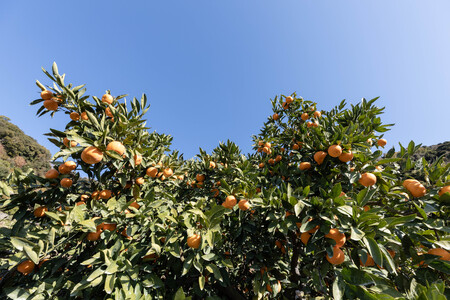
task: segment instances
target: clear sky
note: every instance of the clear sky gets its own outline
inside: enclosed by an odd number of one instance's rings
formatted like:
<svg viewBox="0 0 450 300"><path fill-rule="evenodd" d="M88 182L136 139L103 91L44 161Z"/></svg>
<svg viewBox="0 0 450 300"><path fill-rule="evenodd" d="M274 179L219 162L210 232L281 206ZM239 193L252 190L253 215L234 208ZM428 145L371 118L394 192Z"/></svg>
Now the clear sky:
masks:
<svg viewBox="0 0 450 300"><path fill-rule="evenodd" d="M38 97L39 90L33 81L49 82L40 70L41 66L50 70L53 61L57 61L60 72L67 73L66 82L77 84L87 83L88 94L100 96L109 88L114 95L125 94L139 97L143 92L149 96L151 107L147 114L148 124L154 130L174 136L173 149L179 149L188 158L194 156L200 147L209 151L227 139L235 141L245 153L251 151L251 134L256 134L271 111L270 99L279 94L289 94L295 91L306 99L318 102L318 108L328 110L343 99L355 104L363 97L369 99L380 95L379 106L387 106L382 122L397 124L386 136L389 146L407 143L411 140L428 145L450 140L450 0L322 1L300 0L153 1L0 1L0 115L6 115L17 125L54 153L56 149L42 136L51 127L63 130L67 116L35 118L36 107L27 104Z"/></svg>

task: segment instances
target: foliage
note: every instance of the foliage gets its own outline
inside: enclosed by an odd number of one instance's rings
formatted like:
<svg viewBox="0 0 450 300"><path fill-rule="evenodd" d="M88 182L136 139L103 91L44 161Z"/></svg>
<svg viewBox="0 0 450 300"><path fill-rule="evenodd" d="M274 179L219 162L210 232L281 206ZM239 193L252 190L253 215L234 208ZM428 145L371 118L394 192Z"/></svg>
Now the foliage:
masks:
<svg viewBox="0 0 450 300"><path fill-rule="evenodd" d="M31 173L14 172L0 188L7 197L1 202L4 209L20 208L14 215L16 222L12 229L3 231L0 247L5 254L1 264L1 296L16 299L66 299L73 296L91 299L186 299L190 297L206 299L294 298L375 299L427 299L428 295L440 299L448 294L450 263L425 251L431 248L450 249L448 218L450 194L437 194L442 187L449 184L450 167L439 160L432 162L410 160L417 148L412 142L396 155L393 147L382 159L382 150L372 148L368 140L378 141L391 125L383 125L379 116L384 110L375 106L375 99L347 107L344 101L330 111L312 116L318 104L293 95L276 97L272 102L275 117L269 117L259 135L254 136L254 152L244 156L233 142L222 143L209 154L201 149L196 160L184 160L177 151L169 150L171 137L148 131L143 117L148 108L145 94L139 101L135 98L127 105L124 96L117 96L110 105L95 97L86 96L84 86L66 85L55 64L52 75L44 71L54 83L52 90L59 106L55 113L40 107L37 114L85 112L87 118L70 121L63 130L50 129L50 141L61 149L54 156L55 169L69 158L77 163L77 169L51 180ZM315 153L337 144L355 156L347 163L327 155L320 165L313 158ZM342 264L328 263L337 241L326 237L332 227L345 234L346 241L341 247L345 256ZM427 195L414 198L402 185L412 171L422 176ZM81 159L82 150L93 145L102 151L103 159L95 164L88 164ZM365 187L358 181L366 171L376 175L377 184ZM19 272L19 264L31 259L36 265L27 276ZM106 149L111 141L120 141L127 148L124 154ZM95 192L112 190L112 197L100 200ZM188 236L201 235L200 245L188 244ZM73 186L62 188L59 181L64 178L73 179ZM49 210L37 218L32 211L44 206ZM63 138L76 141L77 146L65 147ZM300 162L311 162L311 169L299 170ZM301 240L301 233L310 233L306 246ZM313 122L301 119L305 111ZM134 158L140 154L143 158L141 164ZM79 179L82 170L89 179ZM152 168L157 168L157 175L150 175ZM240 204L236 205L229 196L234 196ZM42 98L31 102L38 105Z"/></svg>
<svg viewBox="0 0 450 300"><path fill-rule="evenodd" d="M15 125L9 122L8 118L4 116L0 116L0 179L5 179L15 166L23 170L32 167L38 175L43 175L50 166L48 162L51 156L49 151L44 147L38 144L34 139L27 135Z"/></svg>

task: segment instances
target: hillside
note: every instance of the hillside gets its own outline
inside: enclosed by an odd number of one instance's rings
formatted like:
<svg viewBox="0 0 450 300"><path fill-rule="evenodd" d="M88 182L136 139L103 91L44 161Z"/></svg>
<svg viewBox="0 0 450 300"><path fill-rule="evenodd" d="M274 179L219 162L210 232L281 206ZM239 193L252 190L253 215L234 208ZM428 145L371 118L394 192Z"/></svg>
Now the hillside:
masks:
<svg viewBox="0 0 450 300"><path fill-rule="evenodd" d="M37 174L43 175L50 166L49 161L51 157L49 150L37 143L37 141L23 132L20 128L10 122L8 117L0 116L0 179L4 178L15 168L25 168L30 167L34 169Z"/></svg>
<svg viewBox="0 0 450 300"><path fill-rule="evenodd" d="M445 141L447 142L440 143L436 145L427 146L423 146L419 148L417 152L413 155L413 158L418 159L422 157L426 157L424 158L429 162L433 162L438 158L442 156L443 156L444 162L449 164L450 160L450 141Z"/></svg>

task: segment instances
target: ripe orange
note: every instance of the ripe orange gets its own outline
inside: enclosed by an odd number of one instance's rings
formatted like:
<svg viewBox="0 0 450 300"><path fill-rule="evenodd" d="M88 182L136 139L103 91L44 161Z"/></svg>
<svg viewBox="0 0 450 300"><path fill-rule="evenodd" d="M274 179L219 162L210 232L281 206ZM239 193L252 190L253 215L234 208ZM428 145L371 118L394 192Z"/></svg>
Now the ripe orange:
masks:
<svg viewBox="0 0 450 300"><path fill-rule="evenodd" d="M150 178L154 178L156 177L158 173L158 169L154 167L149 167L146 171L147 176L152 177Z"/></svg>
<svg viewBox="0 0 450 300"><path fill-rule="evenodd" d="M261 162L259 165L259 168L264 168L265 164Z"/></svg>
<svg viewBox="0 0 450 300"><path fill-rule="evenodd" d="M384 147L387 143L386 139L380 139L377 141L377 145L383 147Z"/></svg>
<svg viewBox="0 0 450 300"><path fill-rule="evenodd" d="M375 266L375 263L371 255L369 254L367 254L367 259L364 264L360 258L360 262L361 266L362 266L368 267Z"/></svg>
<svg viewBox="0 0 450 300"><path fill-rule="evenodd" d="M77 121L81 118L80 117L79 113L75 112L71 112L69 116L70 116L70 120L71 118L73 121Z"/></svg>
<svg viewBox="0 0 450 300"><path fill-rule="evenodd" d="M304 122L305 121L309 119L309 114L305 112L306 113L302 113L301 118Z"/></svg>
<svg viewBox="0 0 450 300"><path fill-rule="evenodd" d="M36 208L33 213L35 217L39 218L45 216L45 212L48 211L48 208L44 206L39 206L41 207Z"/></svg>
<svg viewBox="0 0 450 300"><path fill-rule="evenodd" d="M163 175L163 176L167 178L173 175L173 170L170 168L166 168L165 170L164 168Z"/></svg>
<svg viewBox="0 0 450 300"><path fill-rule="evenodd" d="M78 201L80 202L76 202L76 206L84 205L87 204L83 201Z"/></svg>
<svg viewBox="0 0 450 300"><path fill-rule="evenodd" d="M84 120L88 120L89 119L86 112L82 112L81 115L81 119Z"/></svg>
<svg viewBox="0 0 450 300"><path fill-rule="evenodd" d="M201 241L201 236L197 234L196 234L189 236L187 239L187 243L188 247L196 249L198 249L200 245Z"/></svg>
<svg viewBox="0 0 450 300"><path fill-rule="evenodd" d="M275 163L274 158L273 160L272 158L268 160L268 163L272 165Z"/></svg>
<svg viewBox="0 0 450 300"><path fill-rule="evenodd" d="M293 102L293 98L291 96L287 96L285 99L286 103L289 104Z"/></svg>
<svg viewBox="0 0 450 300"><path fill-rule="evenodd" d="M307 231L308 233L313 234L316 232L317 232L317 231L320 227L321 226L317 225L315 227Z"/></svg>
<svg viewBox="0 0 450 300"><path fill-rule="evenodd" d="M300 148L301 147L297 144L294 144L292 147L293 150L299 150Z"/></svg>
<svg viewBox="0 0 450 300"><path fill-rule="evenodd" d="M102 230L99 230L95 232L89 232L87 235L87 240L90 241L97 241L100 237Z"/></svg>
<svg viewBox="0 0 450 300"><path fill-rule="evenodd" d="M63 140L63 144L67 147L69 148L70 147L74 147L78 144L77 143L76 141L70 141L66 136Z"/></svg>
<svg viewBox="0 0 450 300"><path fill-rule="evenodd" d="M324 160L327 155L327 153L323 151L319 151L314 154L314 159L317 163L317 164L321 165L322 164Z"/></svg>
<svg viewBox="0 0 450 300"><path fill-rule="evenodd" d="M264 141L260 140L258 143L258 144L261 148L264 144Z"/></svg>
<svg viewBox="0 0 450 300"><path fill-rule="evenodd" d="M248 210L250 208L250 204L248 200L242 199L241 199L238 204L239 208L240 209L244 211Z"/></svg>
<svg viewBox="0 0 450 300"><path fill-rule="evenodd" d="M136 184L140 185L144 184L145 181L143 177L140 177L136 179Z"/></svg>
<svg viewBox="0 0 450 300"><path fill-rule="evenodd" d="M333 239L336 243L335 247L341 247L345 244L346 240L346 237L344 233L339 232L339 230L335 228L331 228L333 229L330 229L329 233L324 236L327 238Z"/></svg>
<svg viewBox="0 0 450 300"><path fill-rule="evenodd" d="M311 234L307 232L303 232L300 236L300 239L304 245L308 245L307 244L311 236Z"/></svg>
<svg viewBox="0 0 450 300"><path fill-rule="evenodd" d="M284 109L288 109L289 107L289 103L285 102L282 103L282 108Z"/></svg>
<svg viewBox="0 0 450 300"><path fill-rule="evenodd" d="M45 100L43 104L44 107L48 110L52 111L56 111L58 108L58 103L52 100Z"/></svg>
<svg viewBox="0 0 450 300"><path fill-rule="evenodd" d="M352 160L354 156L352 152L353 151L348 151L350 152L344 152L338 157L340 161L344 162L345 163L346 163Z"/></svg>
<svg viewBox="0 0 450 300"><path fill-rule="evenodd" d="M113 96L109 94L105 94L101 97L103 98L101 99L103 103L112 104L114 100Z"/></svg>
<svg viewBox="0 0 450 300"><path fill-rule="evenodd" d="M418 181L414 179L408 179L403 182L403 186L415 197L421 197L425 195L426 193L426 188Z"/></svg>
<svg viewBox="0 0 450 300"><path fill-rule="evenodd" d="M197 174L196 176L196 180L199 182L203 182L205 179L205 175L201 174Z"/></svg>
<svg viewBox="0 0 450 300"><path fill-rule="evenodd" d="M91 194L92 199L94 200L98 200L99 198L100 191L97 190L95 191Z"/></svg>
<svg viewBox="0 0 450 300"><path fill-rule="evenodd" d="M42 90L44 91L41 91L40 95L42 99L46 100L50 100L53 96L53 95L52 91L46 90Z"/></svg>
<svg viewBox="0 0 450 300"><path fill-rule="evenodd" d="M216 168L216 163L214 161L210 161L209 166L209 167L213 169Z"/></svg>
<svg viewBox="0 0 450 300"><path fill-rule="evenodd" d="M268 283L266 286L267 291L270 293L274 292L273 291L271 285ZM278 283L277 287L278 287L277 293L280 293L281 291L281 285L279 280L278 279Z"/></svg>
<svg viewBox="0 0 450 300"><path fill-rule="evenodd" d="M50 179L54 179L58 178L59 174L59 172L55 169L52 169L48 170L45 174L45 178Z"/></svg>
<svg viewBox="0 0 450 300"><path fill-rule="evenodd" d="M272 115L274 116L272 116L275 121L279 119L279 115L276 113L274 114Z"/></svg>
<svg viewBox="0 0 450 300"><path fill-rule="evenodd" d="M315 120L312 124L313 127L318 127L319 125L320 124L316 121Z"/></svg>
<svg viewBox="0 0 450 300"><path fill-rule="evenodd" d="M102 229L105 230L112 231L116 230L117 224L113 223L102 223L101 226L102 224Z"/></svg>
<svg viewBox="0 0 450 300"><path fill-rule="evenodd" d="M441 196L446 193L450 193L450 185L446 186L445 186L440 189L438 193L439 195L440 196Z"/></svg>
<svg viewBox="0 0 450 300"><path fill-rule="evenodd" d="M43 260L42 259L38 265L38 268L42 268L40 267L47 261L49 261L49 259L45 258Z"/></svg>
<svg viewBox="0 0 450 300"><path fill-rule="evenodd" d="M369 140L368 138L366 142L371 146L372 146L373 142L371 138L369 138Z"/></svg>
<svg viewBox="0 0 450 300"><path fill-rule="evenodd" d="M140 153L136 153L134 156L134 162L136 166L140 165L142 162L142 155Z"/></svg>
<svg viewBox="0 0 450 300"><path fill-rule="evenodd" d="M59 173L64 174L69 174L71 171L71 169L67 166L65 164L61 164L58 168Z"/></svg>
<svg viewBox="0 0 450 300"><path fill-rule="evenodd" d="M114 151L121 156L125 153L126 149L124 145L120 142L118 141L115 141L111 142L107 145L106 150L113 151Z"/></svg>
<svg viewBox="0 0 450 300"><path fill-rule="evenodd" d="M282 156L281 155L277 155L275 159L275 162L278 162L282 160Z"/></svg>
<svg viewBox="0 0 450 300"><path fill-rule="evenodd" d="M102 199L106 200L110 198L111 198L112 192L109 190L103 190L99 193L99 197Z"/></svg>
<svg viewBox="0 0 450 300"><path fill-rule="evenodd" d="M370 210L370 206L366 205L364 207L363 205L363 210L366 212Z"/></svg>
<svg viewBox="0 0 450 300"><path fill-rule="evenodd" d="M371 186L375 184L376 184L377 180L376 176L374 174L366 172L368 173L362 173L360 180L359 178L359 183L366 187Z"/></svg>
<svg viewBox="0 0 450 300"><path fill-rule="evenodd" d="M113 118L113 115L110 108L108 106L105 110L105 114L109 117Z"/></svg>
<svg viewBox="0 0 450 300"><path fill-rule="evenodd" d="M306 124L308 128L313 127L313 123L311 122L307 122Z"/></svg>
<svg viewBox="0 0 450 300"><path fill-rule="evenodd" d="M338 265L343 263L345 259L345 255L344 253L339 247L335 246L334 248L333 246L333 255L332 257L326 256L327 261L334 265Z"/></svg>
<svg viewBox="0 0 450 300"><path fill-rule="evenodd" d="M319 118L321 117L321 112L319 111L315 111L314 113L314 117Z"/></svg>
<svg viewBox="0 0 450 300"><path fill-rule="evenodd" d="M299 166L299 169L303 171L303 170L307 170L311 168L311 163L309 162L301 162Z"/></svg>
<svg viewBox="0 0 450 300"><path fill-rule="evenodd" d="M29 274L34 270L35 266L35 265L31 260L27 260L21 263L17 266L17 271L18 271L24 275L28 275Z"/></svg>
<svg viewBox="0 0 450 300"><path fill-rule="evenodd" d="M81 158L85 163L90 164L95 164L101 161L103 157L103 152L99 149L98 148L93 146L90 146L86 148L82 151Z"/></svg>
<svg viewBox="0 0 450 300"><path fill-rule="evenodd" d="M73 181L69 178L64 178L60 181L60 185L65 188L68 188L72 186Z"/></svg>
<svg viewBox="0 0 450 300"><path fill-rule="evenodd" d="M236 204L237 202L236 198L232 195L230 195L226 197L225 201L222 205L226 208L232 209Z"/></svg>
<svg viewBox="0 0 450 300"><path fill-rule="evenodd" d="M128 206L135 208L135 209L139 209L140 207L140 205L135 201L133 202Z"/></svg>
<svg viewBox="0 0 450 300"><path fill-rule="evenodd" d="M437 255L435 256L440 256L440 260L450 261L450 254L447 250L440 248L432 248L434 249L429 249L428 254Z"/></svg>
<svg viewBox="0 0 450 300"><path fill-rule="evenodd" d="M217 197L219 194L219 190L216 188L212 189L211 191L214 195L214 197Z"/></svg>
<svg viewBox="0 0 450 300"><path fill-rule="evenodd" d="M342 147L338 145L331 145L328 149L328 154L332 157L339 157L342 153Z"/></svg>

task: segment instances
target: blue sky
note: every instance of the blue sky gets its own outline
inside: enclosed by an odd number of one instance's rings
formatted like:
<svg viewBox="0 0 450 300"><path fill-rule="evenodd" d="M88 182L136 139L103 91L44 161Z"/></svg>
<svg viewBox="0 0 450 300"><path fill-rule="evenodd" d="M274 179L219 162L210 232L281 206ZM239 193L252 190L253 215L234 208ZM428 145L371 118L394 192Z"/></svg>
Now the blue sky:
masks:
<svg viewBox="0 0 450 300"><path fill-rule="evenodd" d="M137 97L146 92L152 106L147 114L148 124L154 130L174 136L173 149L179 149L188 158L198 153L198 147L211 151L219 142L229 139L236 142L245 153L251 151L251 134L256 134L271 111L270 99L279 94L289 94L295 91L306 99L318 102L318 108L328 110L343 99L355 104L362 98L381 97L378 106L386 106L386 112L382 117L383 123L397 123L386 135L389 146L407 143L411 140L428 145L450 140L448 117L450 109L450 1L422 1L409 0L383 1L310 1L296 0L274 1L253 0L205 1L4 1L0 2L0 35L2 39L0 50L0 112L54 153L56 149L42 136L51 128L62 129L67 121L67 116L35 118L36 108L27 104L38 97L38 89L34 83L35 79L48 83L40 67L51 69L52 62L57 61L60 71L67 74L66 82L87 85L89 94L100 96L109 88L116 95L125 93Z"/></svg>

